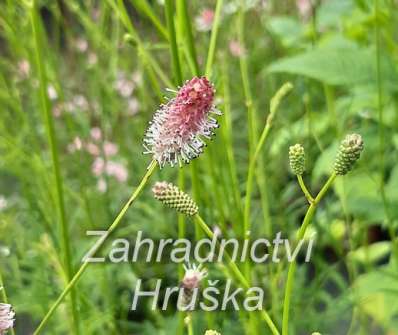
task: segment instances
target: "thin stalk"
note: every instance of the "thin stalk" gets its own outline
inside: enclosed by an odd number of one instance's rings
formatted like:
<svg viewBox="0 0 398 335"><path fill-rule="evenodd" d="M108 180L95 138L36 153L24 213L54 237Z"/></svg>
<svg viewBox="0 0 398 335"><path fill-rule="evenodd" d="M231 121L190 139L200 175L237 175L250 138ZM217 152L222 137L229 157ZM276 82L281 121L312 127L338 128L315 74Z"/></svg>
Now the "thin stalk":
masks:
<svg viewBox="0 0 398 335"><path fill-rule="evenodd" d="M187 315L187 323L188 335L194 335L193 327L192 318L191 314L189 312Z"/></svg>
<svg viewBox="0 0 398 335"><path fill-rule="evenodd" d="M228 68L227 57L223 57L221 66L222 70L222 75L221 75L223 91L224 109L223 111L224 113L223 123L221 127L224 143L225 141L225 153L227 157L228 163L228 169L232 187L233 191L234 204L237 211L237 222L241 220L243 214L241 196L239 188L239 183L237 173L233 143L232 138L233 128L232 128L231 105L231 98L229 77L228 72Z"/></svg>
<svg viewBox="0 0 398 335"><path fill-rule="evenodd" d="M37 4L34 0L31 9L31 22L35 44L35 55L39 78L40 86L40 96L41 106L45 119L45 124L51 152L52 164L55 182L56 200L58 213L60 220L62 245L66 277L68 281L71 279L73 271L71 252L67 220L66 215L64 197L63 181L60 167L58 151L58 143L55 131L54 121L49 99L47 95L47 80L44 60L42 52L43 48L42 40L40 35L41 29L37 9ZM79 317L75 291L71 292L72 323L75 334L80 334L79 327Z"/></svg>
<svg viewBox="0 0 398 335"><path fill-rule="evenodd" d="M271 100L270 107L270 112L267 118L266 123L256 147L250 161L246 186L246 192L244 214L244 232L250 230L250 217L251 199L251 195L253 188L253 182L255 171L256 164L258 157L271 129L273 122L275 116L281 101L293 88L293 85L289 82L287 82L279 89Z"/></svg>
<svg viewBox="0 0 398 335"><path fill-rule="evenodd" d="M289 327L289 316L291 295L293 287L294 277L295 272L296 268L295 258L289 265L288 273L285 291L284 303L283 307L282 328L282 335L288 335ZM307 228L311 222L318 204L322 199L333 183L337 176L334 171L314 200L310 205L307 211L302 224L299 230L297 237L298 240L302 240L304 237Z"/></svg>
<svg viewBox="0 0 398 335"><path fill-rule="evenodd" d="M2 301L7 304L8 304L8 299L4 285L1 273L0 274L0 290ZM11 334L11 335L15 335L14 327L9 330Z"/></svg>
<svg viewBox="0 0 398 335"><path fill-rule="evenodd" d="M154 25L155 27L161 35L166 41L169 41L169 37L168 32L161 21L160 20L156 15L151 6L148 2L147 0L138 0L134 1L130 1L138 10L142 11Z"/></svg>
<svg viewBox="0 0 398 335"><path fill-rule="evenodd" d="M193 33L191 23L191 19L190 19L186 0L177 0L176 3L177 9L177 13L179 13L181 21L181 24L185 33L190 60L193 65L195 75L198 76L200 75L200 71L199 64L197 58L197 54L195 46Z"/></svg>
<svg viewBox="0 0 398 335"><path fill-rule="evenodd" d="M311 204L314 200L314 198L313 198L305 184L304 179L303 181L302 175L297 175L298 182L300 186L300 187L309 203Z"/></svg>
<svg viewBox="0 0 398 335"><path fill-rule="evenodd" d="M232 258L227 251L223 250L223 254L226 260L226 264L229 269L235 276L242 285L243 285L245 289L250 289L250 284L235 263ZM263 318L269 327L273 335L279 335L279 331L272 320L267 311L261 310L260 314ZM212 240L214 239L214 234L206 223L198 213L195 217L196 221L209 238ZM217 247L219 248L220 244L218 240L216 240Z"/></svg>
<svg viewBox="0 0 398 335"><path fill-rule="evenodd" d="M398 245L396 241L396 232L392 226L392 222L389 205L385 189L385 137L384 114L382 94L381 60L380 51L380 32L378 20L379 4L379 0L374 0L375 22L375 33L376 55L376 66L377 88L378 119L379 127L379 155L380 177L380 183L379 187L383 205L384 212L387 220L387 224L393 248L393 252L398 265Z"/></svg>
<svg viewBox="0 0 398 335"><path fill-rule="evenodd" d="M118 15L121 21L129 33L132 39L137 45L143 60L146 65L150 66L161 81L168 87L173 87L172 83L161 68L158 62L151 55L146 49L144 44L138 34L128 14L124 4L123 0L107 0L108 3ZM114 2L117 1L117 3Z"/></svg>
<svg viewBox="0 0 398 335"><path fill-rule="evenodd" d="M221 11L223 4L223 0L217 0L214 18L212 30L211 34L209 47L208 51L206 64L205 71L205 75L208 77L212 76L211 75L211 71L213 64L215 52L217 41L217 36L221 18Z"/></svg>
<svg viewBox="0 0 398 335"><path fill-rule="evenodd" d="M178 86L182 84L182 74L177 43L175 28L174 21L174 14L172 2L171 0L165 0L165 11L167 23L168 31L170 39L170 49L173 66L173 71L176 82Z"/></svg>
<svg viewBox="0 0 398 335"><path fill-rule="evenodd" d="M110 235L118 226L124 216L129 208L140 194L144 188L152 174L153 174L157 166L157 163L154 159L149 165L146 172L138 186L135 190L131 196L122 208L106 232L105 239L94 248L93 249L93 253L96 253L104 244L106 240ZM50 309L45 316L33 334L34 335L40 334L46 324L50 318L56 310L60 304L67 295L73 288L77 283L89 265L89 262L84 262L68 284Z"/></svg>

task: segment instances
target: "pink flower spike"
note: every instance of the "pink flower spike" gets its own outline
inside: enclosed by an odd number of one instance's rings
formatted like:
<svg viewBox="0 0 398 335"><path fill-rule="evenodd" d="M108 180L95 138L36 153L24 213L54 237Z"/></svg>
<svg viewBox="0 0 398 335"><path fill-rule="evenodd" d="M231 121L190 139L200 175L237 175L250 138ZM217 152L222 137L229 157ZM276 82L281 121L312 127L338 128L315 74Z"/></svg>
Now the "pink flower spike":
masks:
<svg viewBox="0 0 398 335"><path fill-rule="evenodd" d="M194 77L183 85L177 93L176 97L172 99L166 104L161 106L150 123L144 139L145 153L150 153L162 168L167 162L172 166L179 164L181 167L183 162L188 163L202 153L205 144L203 138L210 139L214 134L213 130L218 127L217 121L209 114L221 115L221 112L216 109L214 105L214 97L215 91L213 85L204 77Z"/></svg>
<svg viewBox="0 0 398 335"><path fill-rule="evenodd" d="M4 303L0 303L0 334L4 334L10 329L14 327L15 315L11 305ZM1 291L2 287L0 287Z"/></svg>

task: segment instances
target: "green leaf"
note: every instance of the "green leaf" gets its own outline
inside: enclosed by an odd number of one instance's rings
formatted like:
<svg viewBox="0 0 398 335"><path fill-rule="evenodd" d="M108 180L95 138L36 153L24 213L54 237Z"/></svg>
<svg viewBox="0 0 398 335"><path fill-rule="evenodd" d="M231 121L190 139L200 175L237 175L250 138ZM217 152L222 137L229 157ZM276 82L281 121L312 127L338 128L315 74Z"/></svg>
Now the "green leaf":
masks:
<svg viewBox="0 0 398 335"><path fill-rule="evenodd" d="M352 47L333 47L329 46L316 49L291 57L287 57L279 60L273 63L268 67L267 71L271 73L276 73L281 72L305 76L332 85L343 85L347 86L356 85L374 86L377 82L376 77L375 54L373 49L363 49ZM394 83L397 73L391 62L383 58L381 66L382 75L384 86L395 90Z"/></svg>

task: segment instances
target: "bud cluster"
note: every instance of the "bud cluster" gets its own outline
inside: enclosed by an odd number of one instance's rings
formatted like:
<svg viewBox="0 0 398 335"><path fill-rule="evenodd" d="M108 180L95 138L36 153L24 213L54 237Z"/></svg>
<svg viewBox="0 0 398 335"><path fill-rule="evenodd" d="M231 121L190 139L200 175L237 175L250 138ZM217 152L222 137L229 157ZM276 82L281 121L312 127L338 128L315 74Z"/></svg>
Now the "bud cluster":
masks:
<svg viewBox="0 0 398 335"><path fill-rule="evenodd" d="M294 146L290 146L289 151L289 160L291 169L295 175L302 175L305 170L305 152L304 147L300 144L295 144Z"/></svg>
<svg viewBox="0 0 398 335"><path fill-rule="evenodd" d="M157 182L152 189L155 198L160 201L168 207L174 209L179 212L186 215L191 216L195 215L198 211L198 207L194 201L192 200L190 196L183 192L176 186L170 183L164 182Z"/></svg>
<svg viewBox="0 0 398 335"><path fill-rule="evenodd" d="M348 134L345 138L341 143L338 151L334 165L334 170L337 175L344 175L348 173L353 167L355 163L359 158L364 146L363 147L363 142L362 137L358 134Z"/></svg>

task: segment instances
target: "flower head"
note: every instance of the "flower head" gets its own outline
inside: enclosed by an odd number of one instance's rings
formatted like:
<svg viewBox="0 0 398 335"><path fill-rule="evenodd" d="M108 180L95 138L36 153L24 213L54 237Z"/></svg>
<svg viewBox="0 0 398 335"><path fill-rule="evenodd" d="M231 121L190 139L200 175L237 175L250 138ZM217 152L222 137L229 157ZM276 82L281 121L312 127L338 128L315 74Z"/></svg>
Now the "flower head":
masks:
<svg viewBox="0 0 398 335"><path fill-rule="evenodd" d="M337 175L344 175L348 173L353 167L355 163L359 158L362 151L364 147L363 142L361 135L357 134L348 134L345 138L341 143L335 160L334 166L334 170Z"/></svg>
<svg viewBox="0 0 398 335"><path fill-rule="evenodd" d="M207 271L200 263L198 267L194 264L188 264L188 266L184 265L185 274L182 280L181 286L182 286L187 289L191 289L198 288L200 284L200 283L207 275Z"/></svg>
<svg viewBox="0 0 398 335"><path fill-rule="evenodd" d="M15 319L14 320L15 314L13 310L12 311L12 306L8 304L2 303L0 303L0 333L1 335L5 334L6 331L12 328L13 328Z"/></svg>
<svg viewBox="0 0 398 335"><path fill-rule="evenodd" d="M190 196L183 192L176 186L170 183L164 182L157 182L152 189L155 198L160 201L168 207L172 208L181 213L191 216L195 215L198 211L198 207L194 201L190 197Z"/></svg>
<svg viewBox="0 0 398 335"><path fill-rule="evenodd" d="M196 24L198 31L210 31L212 28L213 23L215 15L214 11L212 9L204 8L198 17L196 17Z"/></svg>
<svg viewBox="0 0 398 335"><path fill-rule="evenodd" d="M178 163L181 166L183 162L187 163L201 154L203 150L204 143L203 138L210 138L214 134L213 129L218 128L218 122L209 115L211 114L221 115L214 105L214 86L204 77L194 77L183 85L177 93L176 97L172 99L166 104L161 106L150 123L144 141L145 153L153 154L154 159L156 159L162 168L168 162L172 167Z"/></svg>
<svg viewBox="0 0 398 335"><path fill-rule="evenodd" d="M184 266L185 274L180 285L181 289L179 293L177 306L179 310L184 310L182 311L190 310L194 310L195 306L200 283L207 275L207 271L201 265L197 266L194 264L188 264L188 266Z"/></svg>

